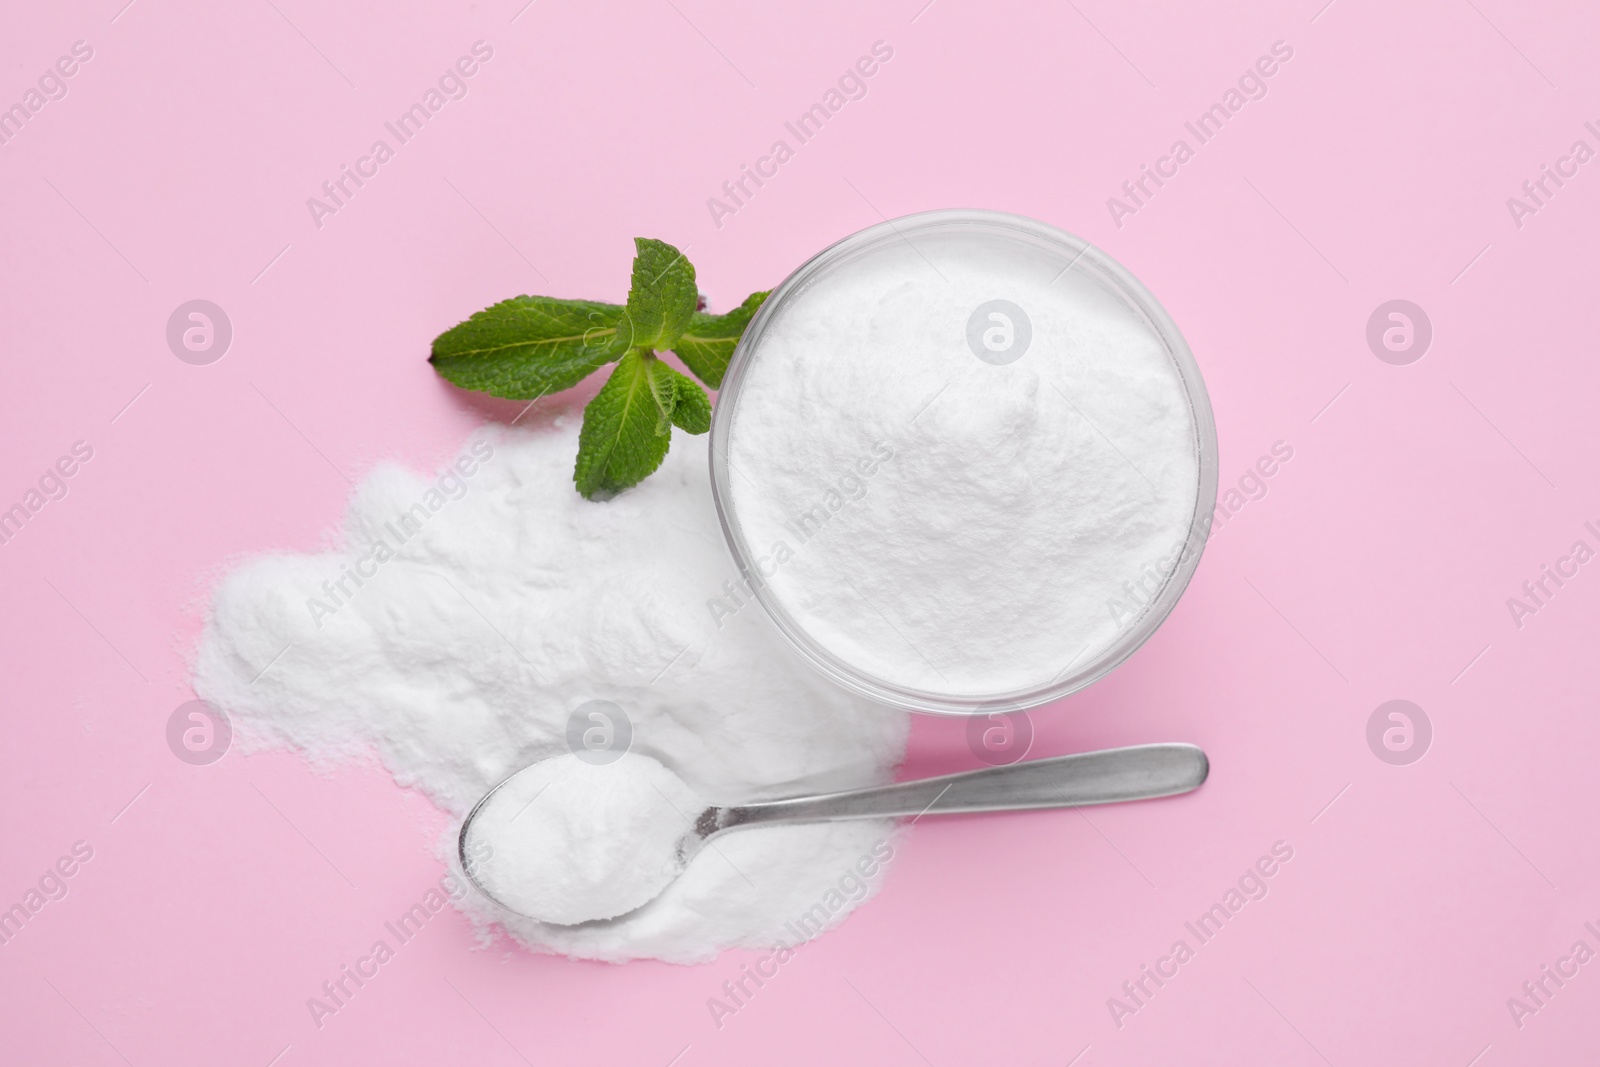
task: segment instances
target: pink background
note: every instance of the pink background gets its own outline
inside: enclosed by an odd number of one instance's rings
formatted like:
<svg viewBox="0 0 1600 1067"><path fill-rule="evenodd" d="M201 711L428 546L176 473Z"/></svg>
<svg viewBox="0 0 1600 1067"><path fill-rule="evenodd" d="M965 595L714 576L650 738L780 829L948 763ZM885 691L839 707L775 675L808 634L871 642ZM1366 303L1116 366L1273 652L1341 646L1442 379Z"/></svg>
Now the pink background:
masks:
<svg viewBox="0 0 1600 1067"><path fill-rule="evenodd" d="M1578 1062L1600 1036L1600 963L1589 963L1519 1028L1505 1002L1600 920L1594 691L1600 564L1590 563L1519 629L1505 602L1600 520L1592 317L1600 163L1589 163L1519 228L1505 202L1600 119L1593 8L1496 0L1130 5L905 0L871 5L486 0L477 4L73 0L10 7L0 39L0 105L9 105L79 39L95 54L0 152L0 315L6 372L0 403L0 509L14 504L79 439L94 456L0 553L6 742L0 749L0 906L10 906L80 839L94 855L0 952L0 1061L22 1064L667 1063L1533 1064ZM728 953L710 966L599 965L472 947L466 921L445 912L319 1031L304 1003L436 880L437 812L374 771L321 777L287 754L187 766L165 744L213 577L243 553L317 546L359 474L381 457L436 464L477 424L515 409L454 394L422 361L434 334L488 302L523 291L619 299L635 234L685 247L717 309L775 282L822 245L887 217L952 205L1009 209L1085 235L1130 267L1166 305L1196 350L1217 413L1225 488L1281 440L1294 456L1214 539L1187 596L1153 641L1099 686L1036 713L1034 756L1158 739L1196 741L1212 755L1213 780L1191 798L1089 811L920 822L876 901L800 954L719 1030L705 1003L757 953ZM304 204L480 38L495 53L453 102L319 230ZM881 39L894 59L736 215L715 226L705 202ZM1280 839L1295 850L1269 887L1119 1028L1107 1003ZM1147 204L1115 226L1105 200L1159 155L1279 39L1294 56ZM1417 702L1433 722L1432 749L1409 767L1380 762L1365 741L1368 715L1395 697ZM236 334L220 362L192 367L167 349L166 318L193 297L220 303ZM1394 297L1425 308L1435 339L1420 362L1394 367L1367 348L1368 315ZM960 721L918 720L907 773L975 767Z"/></svg>

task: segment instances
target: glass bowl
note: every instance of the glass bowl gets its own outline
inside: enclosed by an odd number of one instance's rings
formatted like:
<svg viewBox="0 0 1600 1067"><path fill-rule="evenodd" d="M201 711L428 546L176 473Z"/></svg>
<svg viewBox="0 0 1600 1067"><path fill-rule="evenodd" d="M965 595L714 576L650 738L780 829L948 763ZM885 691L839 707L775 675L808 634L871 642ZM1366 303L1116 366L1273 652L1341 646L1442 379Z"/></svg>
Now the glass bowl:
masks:
<svg viewBox="0 0 1600 1067"><path fill-rule="evenodd" d="M726 541L741 578L740 591L753 597L793 646L817 668L843 686L881 702L912 711L962 715L1003 713L1034 707L1078 691L1107 674L1140 647L1170 613L1194 573L1209 532L1218 482L1218 459L1214 420L1200 372L1180 331L1151 293L1122 265L1081 238L1027 217L982 210L941 210L917 214L879 224L842 239L803 264L772 292L746 329L731 358L720 391L710 431L710 460L715 506ZM903 684L849 660L820 642L771 589L758 563L767 559L753 550L740 517L729 459L729 446L749 369L760 360L766 334L812 286L851 265L907 242L920 253L919 240L948 254L970 244L974 255L1014 249L1019 262L1061 264L1057 279L1070 270L1081 275L1071 283L1097 301L1105 297L1127 311L1154 339L1170 362L1188 409L1197 478L1194 507L1182 547L1146 600L1120 628L1114 637L1083 660L1083 650L1060 649L1062 670L1048 680L994 692L946 691ZM969 322L966 341L984 362L1006 362L984 355ZM958 630L967 620L953 618L941 621ZM973 312L974 323L988 303Z"/></svg>

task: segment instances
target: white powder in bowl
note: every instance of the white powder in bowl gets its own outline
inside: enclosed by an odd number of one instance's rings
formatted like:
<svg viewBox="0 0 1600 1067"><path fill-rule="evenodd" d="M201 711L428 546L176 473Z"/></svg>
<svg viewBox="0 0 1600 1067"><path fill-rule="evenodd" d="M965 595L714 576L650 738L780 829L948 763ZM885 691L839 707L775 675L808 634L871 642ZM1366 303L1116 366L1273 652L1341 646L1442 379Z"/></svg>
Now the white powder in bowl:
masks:
<svg viewBox="0 0 1600 1067"><path fill-rule="evenodd" d="M553 923L570 924L617 917L654 899L680 873L679 840L694 831L696 818L707 805L676 774L651 757L631 752L612 762L596 765L572 753L543 761L519 772L495 790L473 817L465 843L468 857L479 857L471 873L495 899L516 912Z"/></svg>
<svg viewBox="0 0 1600 1067"><path fill-rule="evenodd" d="M727 434L728 501L767 594L809 641L860 675L892 686L972 700L1041 688L1094 662L1142 616L1144 606L1175 569L1197 506L1199 463L1195 420L1178 369L1149 325L1102 283L1055 251L945 231L918 234L911 219L905 236L834 264L770 309L771 323L749 343Z"/></svg>
<svg viewBox="0 0 1600 1067"><path fill-rule="evenodd" d="M323 763L376 756L401 785L420 789L454 820L440 853L453 858L461 818L488 790L524 766L569 752L568 718L590 700L613 701L631 724L632 750L661 760L707 801L722 804L884 782L903 752L908 718L840 691L797 657L758 610L713 621L705 602L734 577L711 502L705 440L677 433L663 467L638 487L602 504L583 500L570 481L577 427L481 438L434 480L391 465L376 469L355 492L345 519L341 548L317 554L261 556L243 563L219 585L199 648L194 680L197 693L232 715L241 748L292 747ZM700 853L659 899L604 928L557 926L518 919L472 892L459 904L488 930L496 923L534 949L614 962L639 957L695 963L731 946L770 947L826 898L822 915L835 922L868 894L841 897L836 886L892 827L877 821L763 828L741 832Z"/></svg>

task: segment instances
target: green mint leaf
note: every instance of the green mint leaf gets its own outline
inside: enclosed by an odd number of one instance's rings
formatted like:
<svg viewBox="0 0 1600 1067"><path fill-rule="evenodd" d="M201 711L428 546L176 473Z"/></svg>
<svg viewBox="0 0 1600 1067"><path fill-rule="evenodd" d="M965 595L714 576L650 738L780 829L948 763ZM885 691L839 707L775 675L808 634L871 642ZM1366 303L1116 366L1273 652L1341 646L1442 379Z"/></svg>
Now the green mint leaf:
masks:
<svg viewBox="0 0 1600 1067"><path fill-rule="evenodd" d="M656 433L669 435L678 396L678 390L674 379L682 376L646 350L641 352L641 357L644 361L648 384L657 407L657 417Z"/></svg>
<svg viewBox="0 0 1600 1067"><path fill-rule="evenodd" d="M712 411L711 403L705 391L692 379L669 368L676 390L676 401L670 417L674 425L690 433L697 435L707 433L710 427Z"/></svg>
<svg viewBox="0 0 1600 1067"><path fill-rule="evenodd" d="M614 304L522 295L491 306L435 338L430 359L437 372L455 385L505 398L531 400L572 387L602 365L615 359L623 349L618 333L625 309Z"/></svg>
<svg viewBox="0 0 1600 1067"><path fill-rule="evenodd" d="M658 372L650 365L661 362L648 353L635 349L624 354L601 389L585 408L574 477L579 492L588 499L602 499L637 484L660 466L671 444L670 427L659 429L664 417L670 417L658 399Z"/></svg>
<svg viewBox="0 0 1600 1067"><path fill-rule="evenodd" d="M692 372L710 387L719 389L731 355L750 320L769 294L765 292L752 293L739 307L723 315L711 315L696 311L688 325L671 348Z"/></svg>
<svg viewBox="0 0 1600 1067"><path fill-rule="evenodd" d="M654 239L636 238L636 256L633 262L632 281L620 329L623 342L630 348L669 349L689 323L699 300L694 268L679 250L669 244Z"/></svg>

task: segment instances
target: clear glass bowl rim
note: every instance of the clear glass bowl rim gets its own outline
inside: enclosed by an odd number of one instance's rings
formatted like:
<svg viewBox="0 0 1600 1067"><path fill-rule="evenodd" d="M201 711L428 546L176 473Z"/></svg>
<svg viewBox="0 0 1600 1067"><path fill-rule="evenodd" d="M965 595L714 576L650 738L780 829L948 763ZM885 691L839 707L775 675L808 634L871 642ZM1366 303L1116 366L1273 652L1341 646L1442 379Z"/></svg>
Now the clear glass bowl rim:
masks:
<svg viewBox="0 0 1600 1067"><path fill-rule="evenodd" d="M1148 640L1173 609L1196 570L1210 530L1219 477L1219 459L1214 418L1200 370L1182 333L1153 294L1114 258L1082 238L1033 218L991 210L943 208L887 220L841 239L807 260L771 292L744 332L730 360L719 391L710 432L710 463L714 506L729 552L744 584L791 645L816 668L846 688L885 704L910 711L949 715L984 715L1026 710L1078 692L1119 666ZM1068 269L1082 268L1139 314L1160 340L1179 373L1194 428L1198 478L1195 509L1179 561L1133 623L1095 658L1043 685L984 695L950 694L904 686L864 672L818 644L769 591L754 564L733 504L727 448L743 376L765 330L793 296L834 264L880 244L934 231L952 232L973 228L1049 247L1072 257Z"/></svg>

